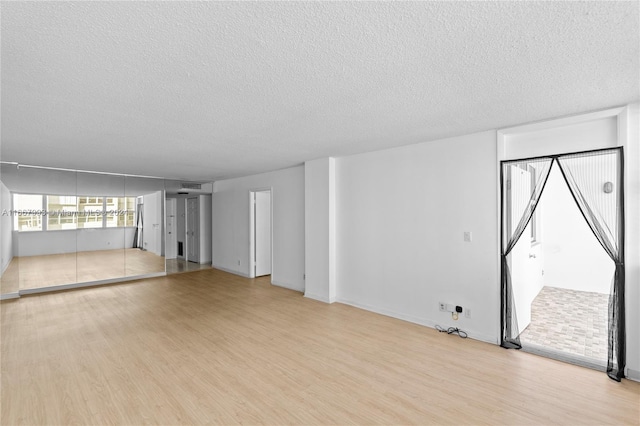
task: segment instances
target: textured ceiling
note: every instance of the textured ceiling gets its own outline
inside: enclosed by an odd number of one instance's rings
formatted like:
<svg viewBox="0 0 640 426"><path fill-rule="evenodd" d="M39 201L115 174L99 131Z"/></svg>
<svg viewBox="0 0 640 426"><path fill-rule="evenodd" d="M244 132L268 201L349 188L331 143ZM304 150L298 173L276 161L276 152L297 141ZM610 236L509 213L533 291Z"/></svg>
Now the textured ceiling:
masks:
<svg viewBox="0 0 640 426"><path fill-rule="evenodd" d="M262 2L1 2L1 89L2 161L199 180L211 180L283 168L316 158L365 152L625 104L640 99L638 2Z"/></svg>

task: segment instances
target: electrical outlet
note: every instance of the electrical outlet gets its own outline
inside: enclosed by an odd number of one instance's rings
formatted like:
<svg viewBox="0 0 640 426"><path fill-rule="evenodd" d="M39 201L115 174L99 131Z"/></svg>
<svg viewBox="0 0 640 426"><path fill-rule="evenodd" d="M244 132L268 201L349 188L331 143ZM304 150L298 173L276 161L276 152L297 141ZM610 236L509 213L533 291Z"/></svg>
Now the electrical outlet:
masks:
<svg viewBox="0 0 640 426"><path fill-rule="evenodd" d="M446 304L442 302L439 302L439 311L444 312L446 311Z"/></svg>
<svg viewBox="0 0 640 426"><path fill-rule="evenodd" d="M241 264L240 260L237 260L237 264L240 265Z"/></svg>
<svg viewBox="0 0 640 426"><path fill-rule="evenodd" d="M465 317L467 318L471 318L471 309L467 308L464 309Z"/></svg>
<svg viewBox="0 0 640 426"><path fill-rule="evenodd" d="M471 242L472 240L472 232L470 231L465 231L463 235L465 243L466 242Z"/></svg>

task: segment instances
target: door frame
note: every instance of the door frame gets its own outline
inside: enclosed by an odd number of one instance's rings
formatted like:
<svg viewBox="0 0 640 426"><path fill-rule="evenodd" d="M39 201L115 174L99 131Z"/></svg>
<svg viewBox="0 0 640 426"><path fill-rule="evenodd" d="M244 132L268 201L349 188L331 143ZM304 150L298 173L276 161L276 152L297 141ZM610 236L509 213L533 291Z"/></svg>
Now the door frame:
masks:
<svg viewBox="0 0 640 426"><path fill-rule="evenodd" d="M625 335L624 330L626 329L625 300L626 287L622 287L620 290L622 304L617 306L616 310L621 309L622 311L621 320L616 320L616 324L620 327L616 333L619 341L624 340L622 344L612 342L610 333L607 337L607 342L609 353L609 357L607 361L604 365L593 361L585 356L581 355L576 355L558 351L552 348L533 345L526 347L520 346L519 341L516 344L513 340L505 341L508 345L503 345L502 338L504 332L504 328L502 322L502 318L506 311L505 305L510 302L507 297L505 300L505 293L501 290L500 301L500 313L501 317L500 334L501 346L508 348L515 348L546 357L602 371L606 371L612 379L614 377L608 368L612 361L611 355L613 350L620 350L620 347L626 348L626 337L620 338L620 334ZM617 206L620 212L619 223L622 230L621 237L619 241L622 247L622 275L624 278L625 272L625 228L626 215L625 208L625 185L626 177L624 173L624 163L625 159L624 152L624 146L614 146L605 148L595 149L542 156L510 160L501 160L500 165L502 171L504 165L510 162L533 160L540 158L549 158L552 162L550 167L561 167L558 163L558 158L576 154L585 154L609 151L618 151L622 161L616 171L620 176L619 186L622 190ZM500 241L500 250L503 251L504 231L503 220L501 216L501 222L499 231ZM500 272L501 276L500 279L502 288L506 271L501 267ZM500 195L501 207L499 211L502 212L502 208L504 200L502 189ZM625 364L622 377L626 377L628 368ZM612 303L610 300L609 305L609 318L611 318ZM540 197L542 197L546 185L545 181L541 190ZM503 180L504 176L501 172L501 188L505 186ZM581 209L579 210L586 222L587 220L585 214ZM627 353L622 354L622 361L623 363ZM540 206L538 204L534 210L534 215L536 209ZM612 345L616 345L616 349L612 349ZM570 185L566 180L565 176L565 184ZM571 195L575 200L575 194ZM613 291L609 294L613 297ZM520 329L519 333L516 339L519 339ZM620 363L620 359L617 355L618 361ZM512 252L507 256L511 256Z"/></svg>
<svg viewBox="0 0 640 426"><path fill-rule="evenodd" d="M256 259L255 236L255 204L254 206L255 193L260 192L270 192L271 201L270 206L270 233L271 255L271 277L273 277L274 269L274 264L273 260L274 256L273 231L274 215L273 217L274 207L274 192L273 187L258 187L249 189L249 250L248 254L249 264L249 278L256 278L256 271L255 267Z"/></svg>
<svg viewBox="0 0 640 426"><path fill-rule="evenodd" d="M165 239L165 259L177 259L177 236L176 232L177 226L177 198L165 198L165 233L168 234L168 230L170 208L169 209L170 204L173 208L173 221L172 238L170 238L166 234ZM173 238L175 244L171 245L171 242Z"/></svg>
<svg viewBox="0 0 640 426"><path fill-rule="evenodd" d="M199 212L199 206L200 200L198 196L189 196L184 199L185 205L185 248L184 253L186 262L192 261L199 264L200 252L200 246L199 248L200 240L200 232L199 219L200 221ZM195 221L197 225L198 259L196 260L190 260L189 255L189 246L191 242L189 234L189 199L196 199L196 214L197 218Z"/></svg>
<svg viewBox="0 0 640 426"><path fill-rule="evenodd" d="M628 134L629 112L628 105L551 119L522 124L497 130L496 135L496 199L496 226L497 232L494 240L496 249L495 256L496 261L495 266L500 280L501 262L502 218L501 192L502 184L501 175L502 161L548 157L553 155L574 152L582 152L619 147L628 148ZM562 146L546 147L540 147L529 144L524 145L517 143L518 149L525 151L513 154L513 143L511 138L525 135L534 132L558 129L563 127L608 118L615 118L617 125L617 133L615 142L607 146L595 146L582 143L568 143ZM494 325L499 331L495 340L497 345L500 345L502 332L501 321L502 312L498 303L499 308L494 317ZM500 282L499 280L495 290L495 298L500 304L501 296ZM625 174L629 169L627 165L629 156L627 155L624 160ZM625 187L625 199L627 195L628 187ZM627 180L628 176L626 174L623 179Z"/></svg>

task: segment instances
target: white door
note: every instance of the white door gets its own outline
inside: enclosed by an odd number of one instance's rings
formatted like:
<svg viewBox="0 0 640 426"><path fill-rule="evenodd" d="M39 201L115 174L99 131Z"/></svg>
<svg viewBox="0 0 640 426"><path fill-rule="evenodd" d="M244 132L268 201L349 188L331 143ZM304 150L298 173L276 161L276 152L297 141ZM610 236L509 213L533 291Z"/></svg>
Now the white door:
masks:
<svg viewBox="0 0 640 426"><path fill-rule="evenodd" d="M160 256L162 255L162 240L161 229L162 207L161 201L162 193L160 192L154 192L143 196L143 242L143 248L148 251Z"/></svg>
<svg viewBox="0 0 640 426"><path fill-rule="evenodd" d="M177 256L177 235L176 231L177 217L177 199L173 198L166 199L166 240L165 255L166 259L175 259Z"/></svg>
<svg viewBox="0 0 640 426"><path fill-rule="evenodd" d="M535 270L537 263L532 250L530 222L510 254L510 265L515 311L518 323L518 335L531 323L531 305L538 293L537 282L537 276ZM510 183L508 187L508 199L510 203L509 216L510 224L509 228L513 230L520 220L531 196L531 174L527 171L515 166L511 166L509 175Z"/></svg>
<svg viewBox="0 0 640 426"><path fill-rule="evenodd" d="M255 263L255 277L262 276L271 274L271 191L254 192L254 217L255 229L254 233L255 239L254 245L255 251L254 255Z"/></svg>
<svg viewBox="0 0 640 426"><path fill-rule="evenodd" d="M198 263L199 261L199 229L198 198L187 198L187 219L186 223L187 243L187 260Z"/></svg>

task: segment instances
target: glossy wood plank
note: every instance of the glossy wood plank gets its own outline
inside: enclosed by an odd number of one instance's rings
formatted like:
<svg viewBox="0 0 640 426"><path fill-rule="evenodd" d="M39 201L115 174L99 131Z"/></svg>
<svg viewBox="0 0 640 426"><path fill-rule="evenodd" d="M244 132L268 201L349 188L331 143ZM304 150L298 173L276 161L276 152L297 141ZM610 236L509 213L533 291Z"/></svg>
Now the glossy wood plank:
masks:
<svg viewBox="0 0 640 426"><path fill-rule="evenodd" d="M151 252L132 248L131 249L90 251L36 256L14 257L2 277L0 284L0 294L15 292L19 290L40 288L82 282L88 282L155 273L165 271L165 262L163 256L158 256Z"/></svg>
<svg viewBox="0 0 640 426"><path fill-rule="evenodd" d="M640 420L640 384L626 380L616 384L603 373L468 339L439 333L434 330L340 304L329 305L304 298L300 293L272 286L267 279L246 279L213 269L121 284L25 297L1 303L1 424L25 424L339 424L637 424Z"/></svg>
<svg viewBox="0 0 640 426"><path fill-rule="evenodd" d="M190 272L206 269L212 269L211 263L206 264L202 264L186 261L182 259L167 259L165 263L166 263L166 274L172 274Z"/></svg>

